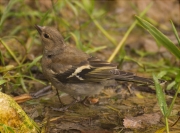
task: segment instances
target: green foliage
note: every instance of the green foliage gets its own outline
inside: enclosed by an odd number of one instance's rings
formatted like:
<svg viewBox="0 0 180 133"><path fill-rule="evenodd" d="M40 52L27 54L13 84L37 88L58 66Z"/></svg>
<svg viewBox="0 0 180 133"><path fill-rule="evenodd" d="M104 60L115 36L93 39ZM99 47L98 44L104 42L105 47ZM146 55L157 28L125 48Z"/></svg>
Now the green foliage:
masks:
<svg viewBox="0 0 180 133"><path fill-rule="evenodd" d="M79 7L85 11L86 11L86 12L92 20L97 27L105 36L107 38L112 42L112 44L116 45L117 43L115 39L102 27L96 19L105 13L105 12L101 10L102 11L96 11L94 7L94 0L88 1L90 0L82 0L82 4L80 1L74 1L75 4Z"/></svg>
<svg viewBox="0 0 180 133"><path fill-rule="evenodd" d="M168 112L167 114L168 109L167 111L167 106L165 98L165 95L161 86L159 83L158 78L154 75L153 74L153 78L155 82L156 93L158 100L158 101L162 114L167 117Z"/></svg>
<svg viewBox="0 0 180 133"><path fill-rule="evenodd" d="M82 44L80 37L80 32L78 31L73 31L75 32L70 32L70 34L73 38L75 41L76 47L84 51L89 54L92 53L99 51L106 48L106 46L92 47L90 43L88 44Z"/></svg>
<svg viewBox="0 0 180 133"><path fill-rule="evenodd" d="M180 39L178 35L177 31L172 21L170 21L172 25L173 29L174 32L179 45L180 47Z"/></svg>
<svg viewBox="0 0 180 133"><path fill-rule="evenodd" d="M136 18L142 27L146 29L156 40L157 42L165 47L173 54L178 58L180 59L180 49L175 46L172 41L165 36L165 35L152 25L148 22L137 16L136 17Z"/></svg>
<svg viewBox="0 0 180 133"><path fill-rule="evenodd" d="M180 89L180 68L178 67L168 66L170 71L172 72L176 75L175 80L170 83L167 87L168 90L175 86L176 90L176 93L173 99L169 108L167 107L166 98L165 100L165 95L161 86L159 82L157 77L154 75L153 74L153 78L155 82L156 93L158 101L160 108L161 111L164 116L166 124L166 131L169 133L168 117L170 116L172 109L174 105L174 103L176 99ZM144 28L154 37L157 42L167 48L168 52L169 51L179 59L180 59L180 49L176 46L175 45L172 41L156 28L148 22L147 21L142 19L142 18L136 16L136 18L141 26ZM179 38L176 30L172 22L171 21L173 29L176 37L179 43ZM159 75L165 75L169 72L166 68L167 71L161 71Z"/></svg>
<svg viewBox="0 0 180 133"><path fill-rule="evenodd" d="M11 9L16 3L21 2L23 1L21 0L10 0L9 4L8 5L5 9L1 17L0 22L0 33L3 27L3 24L7 17L8 18L11 14L10 9L11 11Z"/></svg>
<svg viewBox="0 0 180 133"><path fill-rule="evenodd" d="M0 131L2 133L15 133L13 129L10 127L4 124L0 124L0 129L1 129L1 128L2 126L2 130L0 130Z"/></svg>

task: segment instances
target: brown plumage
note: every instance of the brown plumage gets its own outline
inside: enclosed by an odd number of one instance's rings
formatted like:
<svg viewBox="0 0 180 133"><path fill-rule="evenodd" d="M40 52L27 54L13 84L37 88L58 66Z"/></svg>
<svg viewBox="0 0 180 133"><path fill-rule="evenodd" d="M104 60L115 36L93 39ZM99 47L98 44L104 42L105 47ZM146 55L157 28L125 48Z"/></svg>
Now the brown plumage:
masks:
<svg viewBox="0 0 180 133"><path fill-rule="evenodd" d="M135 82L145 84L154 84L153 80L148 78L139 77L132 73L119 70L115 64L106 62L94 57L92 57L76 48L71 46L66 45L61 35L57 29L50 27L42 26L36 26L36 28L39 33L41 37L43 48L42 67L43 73L50 82L57 88L73 96L90 96L99 93L104 87L117 85L117 81L122 81Z"/></svg>

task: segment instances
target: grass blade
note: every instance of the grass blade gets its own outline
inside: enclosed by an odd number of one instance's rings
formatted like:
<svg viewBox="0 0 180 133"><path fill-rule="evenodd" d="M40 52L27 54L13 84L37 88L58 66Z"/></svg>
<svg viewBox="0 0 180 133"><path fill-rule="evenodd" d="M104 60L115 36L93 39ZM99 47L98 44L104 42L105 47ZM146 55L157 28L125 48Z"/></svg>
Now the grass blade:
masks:
<svg viewBox="0 0 180 133"><path fill-rule="evenodd" d="M143 19L137 16L135 16L138 21L142 27L146 29L157 41L157 42L161 44L165 47L173 54L178 58L180 59L180 50L174 45L172 41L165 36L165 35L152 25L150 23Z"/></svg>
<svg viewBox="0 0 180 133"><path fill-rule="evenodd" d="M168 110L165 98L165 95L162 88L161 89L161 85L160 85L158 80L156 76L154 74L153 77L155 84L156 93L158 101L162 114L165 116L167 115L167 110Z"/></svg>
<svg viewBox="0 0 180 133"><path fill-rule="evenodd" d="M10 10L13 6L14 4L21 1L22 0L10 0L7 6L3 12L3 13L0 20L0 32L2 30L3 24L3 23L5 20L10 14L9 15Z"/></svg>
<svg viewBox="0 0 180 133"><path fill-rule="evenodd" d="M2 44L7 50L14 59L18 64L19 66L21 64L11 49L0 39L0 41Z"/></svg>
<svg viewBox="0 0 180 133"><path fill-rule="evenodd" d="M127 39L127 37L128 37L130 33L136 25L137 23L137 21L133 21L135 22L130 26L128 30L125 34L123 38L119 43L114 51L111 55L109 59L108 58L108 62L111 62L115 57L123 45ZM149 4L147 8L140 14L140 16L144 16L145 14L149 9L152 5L152 4L153 3Z"/></svg>
<svg viewBox="0 0 180 133"><path fill-rule="evenodd" d="M180 47L180 39L178 35L177 31L172 21L170 21L172 25L173 29L174 32L179 45Z"/></svg>

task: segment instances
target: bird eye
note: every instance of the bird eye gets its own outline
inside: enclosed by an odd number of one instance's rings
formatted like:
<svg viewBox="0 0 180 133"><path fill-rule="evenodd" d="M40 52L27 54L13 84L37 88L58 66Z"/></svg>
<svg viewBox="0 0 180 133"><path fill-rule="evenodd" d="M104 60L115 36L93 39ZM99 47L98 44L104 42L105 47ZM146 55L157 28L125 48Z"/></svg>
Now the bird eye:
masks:
<svg viewBox="0 0 180 133"><path fill-rule="evenodd" d="M52 56L51 54L46 56L49 58L53 57Z"/></svg>
<svg viewBox="0 0 180 133"><path fill-rule="evenodd" d="M43 34L45 38L50 38L49 34L45 33Z"/></svg>

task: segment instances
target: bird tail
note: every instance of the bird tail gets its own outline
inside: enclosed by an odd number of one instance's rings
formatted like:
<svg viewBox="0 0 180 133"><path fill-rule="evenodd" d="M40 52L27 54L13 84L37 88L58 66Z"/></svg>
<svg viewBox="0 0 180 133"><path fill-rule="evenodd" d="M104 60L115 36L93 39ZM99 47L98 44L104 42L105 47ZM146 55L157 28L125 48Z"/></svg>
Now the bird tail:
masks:
<svg viewBox="0 0 180 133"><path fill-rule="evenodd" d="M120 78L116 77L116 80L121 81L133 82L142 84L153 85L155 84L154 80L150 78L146 78L137 76L132 76L134 77L123 77L125 78L121 77ZM164 80L159 79L159 83L162 84L166 83L165 82Z"/></svg>

